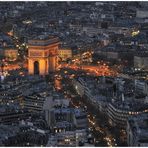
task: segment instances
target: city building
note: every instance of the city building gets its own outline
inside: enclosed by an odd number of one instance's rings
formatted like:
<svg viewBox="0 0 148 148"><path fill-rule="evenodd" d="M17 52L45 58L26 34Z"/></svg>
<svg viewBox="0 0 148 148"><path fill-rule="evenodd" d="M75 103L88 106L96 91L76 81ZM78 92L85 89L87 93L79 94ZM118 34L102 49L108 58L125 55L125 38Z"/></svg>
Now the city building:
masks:
<svg viewBox="0 0 148 148"><path fill-rule="evenodd" d="M148 115L146 112L145 114L141 114L132 116L133 117L128 118L127 125L127 130L126 128L127 134L127 140L128 146L141 147L147 147L148 145Z"/></svg>
<svg viewBox="0 0 148 148"><path fill-rule="evenodd" d="M9 48L5 48L4 51L4 57L10 61L15 61L18 57L18 50L17 49Z"/></svg>
<svg viewBox="0 0 148 148"><path fill-rule="evenodd" d="M15 137L19 131L19 128L18 127L9 125L10 126L6 125L0 125L0 134L1 132L0 139L0 144L1 146L5 146L5 140L9 139L10 138ZM13 127L13 131L12 129Z"/></svg>
<svg viewBox="0 0 148 148"><path fill-rule="evenodd" d="M80 77L77 79L73 79L72 82L73 86L77 92L81 97L86 97L87 100L98 110L102 113L106 113L107 109L107 105L111 100L113 93L112 87L113 87L112 81L110 79L111 83L106 83L107 79L108 78L102 77L101 76L98 80L93 77L86 76L84 77Z"/></svg>
<svg viewBox="0 0 148 148"><path fill-rule="evenodd" d="M9 61L13 61L17 60L18 56L18 49L17 49L13 47L1 47L0 50L0 58L4 58L8 60Z"/></svg>
<svg viewBox="0 0 148 148"><path fill-rule="evenodd" d="M138 94L139 93L147 94L147 85L146 81L142 80L137 80L136 78L135 83L135 90Z"/></svg>
<svg viewBox="0 0 148 148"><path fill-rule="evenodd" d="M136 13L136 17L139 18L147 18L148 13L147 9L137 9Z"/></svg>
<svg viewBox="0 0 148 148"><path fill-rule="evenodd" d="M87 129L88 128L88 124L87 115L85 112L80 109L76 109L74 110L75 114L75 122L74 120L77 129Z"/></svg>
<svg viewBox="0 0 148 148"><path fill-rule="evenodd" d="M61 61L66 61L67 59L71 59L72 57L72 50L70 49L63 48L58 50L58 56L63 60Z"/></svg>
<svg viewBox="0 0 148 148"><path fill-rule="evenodd" d="M0 59L3 59L4 57L4 51L2 47L0 47Z"/></svg>
<svg viewBox="0 0 148 148"><path fill-rule="evenodd" d="M136 115L146 112L148 112L147 108L147 104L141 103L135 100L125 98L125 100L121 101L113 101L113 102L108 104L108 109L107 114L109 119L109 123L113 126L118 126L118 128L122 128L125 129L127 124L128 117L133 116L131 115Z"/></svg>
<svg viewBox="0 0 148 148"><path fill-rule="evenodd" d="M58 146L80 146L79 144L80 142L84 143L84 147L86 143L87 146L87 143L86 142L88 137L87 134L86 130L74 130L76 131L71 131L63 133L59 133L57 136L57 137L59 140Z"/></svg>
<svg viewBox="0 0 148 148"><path fill-rule="evenodd" d="M134 67L137 68L144 69L148 69L148 57L147 53L145 53L143 54L135 55L134 58Z"/></svg>
<svg viewBox="0 0 148 148"><path fill-rule="evenodd" d="M80 146L79 144L80 142L84 143L84 147L85 146L87 145L92 146L94 145L90 145L87 143L86 142L88 137L87 133L85 129L81 130L77 130L71 131L60 132L53 136L50 136L48 142L46 146L64 146L62 147L68 146L70 147L74 146L72 147L76 146Z"/></svg>
<svg viewBox="0 0 148 148"><path fill-rule="evenodd" d="M23 108L24 108L31 111L32 112L39 112L43 110L44 100L45 102L45 97L37 96L26 96L25 98L24 96L23 105L22 103Z"/></svg>

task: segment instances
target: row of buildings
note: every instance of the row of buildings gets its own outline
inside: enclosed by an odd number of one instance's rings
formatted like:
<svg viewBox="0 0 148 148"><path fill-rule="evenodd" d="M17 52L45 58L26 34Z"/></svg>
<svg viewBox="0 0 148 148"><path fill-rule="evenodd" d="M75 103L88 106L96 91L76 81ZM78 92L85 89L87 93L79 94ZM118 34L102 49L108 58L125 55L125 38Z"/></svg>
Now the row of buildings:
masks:
<svg viewBox="0 0 148 148"><path fill-rule="evenodd" d="M18 44L14 44L14 41L12 41L12 37L4 34L1 34L0 37L1 42L0 45L0 57L1 59L5 59L9 61L16 61L18 58L20 54L20 49L21 49ZM58 55L61 61L66 61L68 59L72 58L72 56L73 54L71 49L69 48L62 48L62 47L58 49Z"/></svg>
<svg viewBox="0 0 148 148"><path fill-rule="evenodd" d="M56 91L54 84L46 83L45 77L39 76L21 76L17 70L14 71L16 77L11 75L6 77L6 79L0 85L0 89L1 91L0 96L1 100L0 127L0 134L1 132L0 141L0 145L7 146L35 146L33 145L40 146L77 146L81 143L88 143L88 135L90 134L88 130L88 124L87 115L85 111L81 108L75 108L70 106L70 100L64 98L63 94ZM13 135L9 128L13 128ZM54 144L54 140L56 141Z"/></svg>
<svg viewBox="0 0 148 148"><path fill-rule="evenodd" d="M148 57L147 52L148 54L147 47L140 47L132 45L126 45L116 44L112 44L111 46L111 44L107 46L98 51L98 49L95 53L99 56L102 56L108 60L111 61L115 61L120 63L125 66L131 66L135 68L146 70L148 69L147 65L148 65L147 61Z"/></svg>
<svg viewBox="0 0 148 148"><path fill-rule="evenodd" d="M141 89L138 89L138 85L137 81L135 82L129 80L117 78L101 77L100 78L89 76L84 76L73 80L72 82L73 86L77 92L83 99L87 99L98 111L106 116L107 116L109 124L114 127L119 128L126 130L127 134L127 138L128 144L130 146L147 145L147 142L143 142L139 140L143 137L143 134L145 134L148 127L145 127L145 131L140 133L141 134L134 135L134 131L129 131L128 128L132 128L133 127L129 127L129 124L130 118L134 120L134 116L137 116L137 120L142 118L143 114L146 118L148 113L147 95L147 91L143 92L141 92ZM131 132L133 137L138 139L134 142L132 143L130 138L128 136ZM145 95L137 95L140 92ZM146 120L148 119L143 119ZM141 125L136 125L139 126Z"/></svg>
<svg viewBox="0 0 148 148"><path fill-rule="evenodd" d="M14 22L12 24L13 35L19 38L19 39L23 38L22 43L27 43L31 39L37 36L42 33L60 36L59 37L62 43L62 49L59 50L59 57L64 60L71 58L73 54L78 54L83 51L86 51L91 49L95 50L95 54L106 56L108 60L109 59L116 60L126 66L130 64L136 68L147 69L147 42L146 38L147 34L147 25L146 18L143 12L147 13L146 12L146 6L141 3L131 3L125 2L121 4L113 3L82 3L78 4L74 2L70 3L54 4L46 2L44 3L31 3L28 7L28 3L20 3L12 4L11 8L7 5L3 4L2 9L5 13L3 20L3 24L7 19L5 26L13 18ZM124 6L124 12L120 12ZM40 12L44 12L46 9L46 13L38 13ZM17 22L19 17L21 21ZM122 45L116 46L117 43ZM32 13L33 10L36 13ZM28 14L28 18L25 16ZM142 50L142 53L138 53ZM31 8L36 8L34 10ZM10 18L7 16L11 16Z"/></svg>

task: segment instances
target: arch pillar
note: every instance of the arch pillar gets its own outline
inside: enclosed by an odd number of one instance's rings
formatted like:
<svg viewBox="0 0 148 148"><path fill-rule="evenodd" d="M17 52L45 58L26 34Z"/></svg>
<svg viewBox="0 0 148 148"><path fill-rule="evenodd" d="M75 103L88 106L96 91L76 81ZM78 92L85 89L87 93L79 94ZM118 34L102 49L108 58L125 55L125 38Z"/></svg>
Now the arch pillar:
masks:
<svg viewBox="0 0 148 148"><path fill-rule="evenodd" d="M40 75L46 75L47 73L47 58L46 60L44 59L40 59L39 61L40 69L39 67Z"/></svg>
<svg viewBox="0 0 148 148"><path fill-rule="evenodd" d="M28 62L28 70L29 74L33 75L34 73L34 61L31 59L29 59Z"/></svg>

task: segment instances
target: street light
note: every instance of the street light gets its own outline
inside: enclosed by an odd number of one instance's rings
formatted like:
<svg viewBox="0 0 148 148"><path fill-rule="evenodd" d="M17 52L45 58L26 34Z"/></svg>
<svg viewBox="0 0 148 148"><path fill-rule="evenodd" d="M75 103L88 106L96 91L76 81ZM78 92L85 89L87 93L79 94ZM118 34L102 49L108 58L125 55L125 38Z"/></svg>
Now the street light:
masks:
<svg viewBox="0 0 148 148"><path fill-rule="evenodd" d="M1 68L3 74L4 68L4 62L5 61L1 60Z"/></svg>

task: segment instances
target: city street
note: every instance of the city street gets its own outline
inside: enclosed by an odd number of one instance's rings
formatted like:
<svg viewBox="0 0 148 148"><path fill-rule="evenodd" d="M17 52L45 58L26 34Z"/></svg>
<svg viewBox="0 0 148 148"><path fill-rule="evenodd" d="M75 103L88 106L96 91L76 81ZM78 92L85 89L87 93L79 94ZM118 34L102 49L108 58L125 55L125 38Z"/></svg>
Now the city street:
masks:
<svg viewBox="0 0 148 148"><path fill-rule="evenodd" d="M74 89L73 89L71 85L70 80L60 78L62 79L56 79L55 81L56 89L61 91L64 92L66 98L69 99L70 99L72 107L78 108L80 107L84 109L87 113L88 120L89 124L89 129L93 134L95 141L95 145L98 146L120 146L120 141L119 137L118 140L116 139L118 133L114 133L110 130L113 129L108 125L107 121L108 122L105 116L99 113L99 111L95 108L88 102L86 98L82 98L78 95L77 94ZM96 113L97 111L97 115Z"/></svg>

